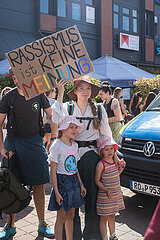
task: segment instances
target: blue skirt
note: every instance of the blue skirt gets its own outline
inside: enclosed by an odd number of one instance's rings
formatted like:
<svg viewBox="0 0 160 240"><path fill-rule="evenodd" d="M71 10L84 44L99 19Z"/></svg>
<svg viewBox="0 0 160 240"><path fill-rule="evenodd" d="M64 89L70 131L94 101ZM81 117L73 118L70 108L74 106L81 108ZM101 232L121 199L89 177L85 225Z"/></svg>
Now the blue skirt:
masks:
<svg viewBox="0 0 160 240"><path fill-rule="evenodd" d="M13 139L8 137L6 137L5 142L5 147L7 151L12 151L16 153L18 157L18 164L21 171L20 175L19 172L14 162L10 161L9 162L9 167L12 173L15 174L18 179L26 185L41 185L49 182L50 181L49 174L49 167L47 159L48 159L48 155L45 148L43 140L43 138L38 134L35 135L30 137L24 138L15 136Z"/></svg>
<svg viewBox="0 0 160 240"><path fill-rule="evenodd" d="M60 206L56 201L56 199L53 187L52 189L50 199L49 201L48 210L55 211L59 210L62 208L67 212L72 208L77 208L81 207L84 203L84 200L80 193L81 190L79 185L78 180L77 174L72 175L58 174L57 173L57 178L58 190L61 195L63 199L62 203Z"/></svg>

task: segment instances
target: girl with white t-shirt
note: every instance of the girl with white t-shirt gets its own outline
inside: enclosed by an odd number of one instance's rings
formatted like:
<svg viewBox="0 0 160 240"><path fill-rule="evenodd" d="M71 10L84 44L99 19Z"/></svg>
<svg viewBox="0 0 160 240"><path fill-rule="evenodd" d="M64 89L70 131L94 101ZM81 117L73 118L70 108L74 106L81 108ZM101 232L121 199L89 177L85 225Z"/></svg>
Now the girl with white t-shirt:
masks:
<svg viewBox="0 0 160 240"><path fill-rule="evenodd" d="M85 198L85 225L82 233L81 225L80 224L79 211L77 210L75 211L74 228L74 239L79 240L83 238L85 240L90 240L92 239L101 240L101 236L99 228L99 217L96 212L96 203L97 193L98 189L95 183L95 170L96 166L99 161L99 157L96 142L100 135L104 135L108 136L112 138L112 133L108 123L108 117L105 108L100 104L101 114L98 114L99 106L93 100L99 92L99 86L95 85L90 79L87 75L73 81L74 86L71 91L67 93L72 102L71 112L70 110L68 102L63 103L64 90L65 80L55 81L56 87L58 91L57 100L52 106L52 121L58 125L62 116L70 114L76 117L80 122L84 123L84 127L82 131L75 137L75 140L78 144L78 151L80 158L78 162L78 169L82 180L85 187L87 191ZM117 154L114 155L114 160L118 162Z"/></svg>
<svg viewBox="0 0 160 240"><path fill-rule="evenodd" d="M53 186L50 198L48 209L52 211L57 211L57 217L55 225L55 238L58 240L62 240L62 234L63 224L65 224L66 240L73 240L73 220L75 212L75 208L79 208L85 203L83 198L86 194L86 190L83 185L77 169L77 161L79 160L78 151L78 144L73 141L74 138L82 128L83 124L78 121L74 116L67 116L60 122L58 130L58 139L54 141L50 149L49 159L51 164L51 178Z"/></svg>

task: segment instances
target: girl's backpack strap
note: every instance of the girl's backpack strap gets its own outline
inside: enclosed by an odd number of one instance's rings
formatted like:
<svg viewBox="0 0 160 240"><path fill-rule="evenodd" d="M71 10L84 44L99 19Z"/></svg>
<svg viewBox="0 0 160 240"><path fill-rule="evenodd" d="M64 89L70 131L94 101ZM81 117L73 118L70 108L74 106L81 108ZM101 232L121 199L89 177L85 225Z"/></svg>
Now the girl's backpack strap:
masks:
<svg viewBox="0 0 160 240"><path fill-rule="evenodd" d="M73 115L74 107L74 103L73 102L69 102L68 105L68 111L69 115Z"/></svg>

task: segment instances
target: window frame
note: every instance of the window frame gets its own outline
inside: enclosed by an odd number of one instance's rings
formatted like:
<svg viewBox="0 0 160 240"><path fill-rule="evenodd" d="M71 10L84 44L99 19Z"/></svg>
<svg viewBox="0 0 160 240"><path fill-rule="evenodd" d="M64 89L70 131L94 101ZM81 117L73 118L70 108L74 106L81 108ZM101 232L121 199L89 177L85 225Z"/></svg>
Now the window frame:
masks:
<svg viewBox="0 0 160 240"><path fill-rule="evenodd" d="M74 19L72 18L73 14L73 12L71 12L71 18L72 20L77 22L77 21L81 22L79 21L82 21L82 6L81 1L72 1L71 4L71 8L73 11L72 4L78 4L80 7L80 18L78 21L78 19Z"/></svg>
<svg viewBox="0 0 160 240"><path fill-rule="evenodd" d="M120 5L116 3L113 3L113 29L117 30L120 29ZM115 28L114 15L117 15L118 17L118 28ZM114 9L114 5L118 6L118 11L115 11Z"/></svg>
<svg viewBox="0 0 160 240"><path fill-rule="evenodd" d="M39 2L40 6L40 13L49 14L49 0L40 0L40 4ZM42 3L43 1L43 5L45 3L47 3L47 12L41 11Z"/></svg>
<svg viewBox="0 0 160 240"><path fill-rule="evenodd" d="M132 9L132 30L133 34L138 34L139 32L139 13L138 9L134 9L136 8ZM133 22L135 18L137 21L137 32L134 32L134 26ZM133 16L133 11L137 11L137 17Z"/></svg>
<svg viewBox="0 0 160 240"><path fill-rule="evenodd" d="M132 7L124 5L120 5L119 3L115 2L113 4L113 29L116 31L124 32L124 33L136 35L138 36L139 34L140 29L139 26L139 19L140 15L139 17L140 10L134 7ZM123 28L124 21L123 18L124 16L129 18L129 30ZM115 26L114 15L118 15L118 28L116 27ZM137 23L137 31L134 31L134 19L136 19ZM120 8L118 9L120 10L116 11L115 12L114 5L116 5ZM127 13L123 12L123 9L127 9L130 11ZM133 15L133 11L135 11L137 12L137 16L135 16Z"/></svg>
<svg viewBox="0 0 160 240"><path fill-rule="evenodd" d="M146 37L151 38L155 37L154 36L153 30L154 31L153 29L155 28L153 28L154 24L154 15L152 11L150 11L146 10L145 13L145 33ZM148 15L148 20L147 17L147 13ZM147 31L148 29L148 33Z"/></svg>
<svg viewBox="0 0 160 240"><path fill-rule="evenodd" d="M58 1L60 0L57 0L57 17L65 19L67 18L67 0L62 0L65 1L65 16L59 16L58 13Z"/></svg>

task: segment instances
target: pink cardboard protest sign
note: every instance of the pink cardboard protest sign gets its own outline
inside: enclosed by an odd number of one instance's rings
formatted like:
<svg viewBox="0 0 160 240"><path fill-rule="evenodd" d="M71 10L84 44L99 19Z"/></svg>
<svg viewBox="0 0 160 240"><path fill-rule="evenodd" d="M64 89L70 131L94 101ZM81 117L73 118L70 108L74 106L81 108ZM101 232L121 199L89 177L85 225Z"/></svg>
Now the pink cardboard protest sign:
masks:
<svg viewBox="0 0 160 240"><path fill-rule="evenodd" d="M87 52L84 44L77 27L73 26L71 27L33 42L15 50L6 53L6 56L14 73L20 84L20 86L24 93L26 99L29 99L33 97L43 93L54 88L55 86L54 81L57 77L58 80L64 79L68 82L72 80L87 74L94 71L92 63Z"/></svg>

